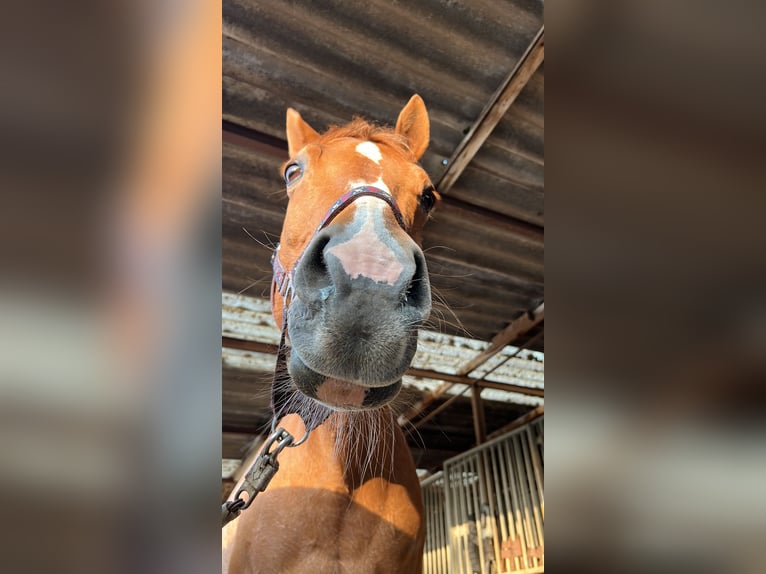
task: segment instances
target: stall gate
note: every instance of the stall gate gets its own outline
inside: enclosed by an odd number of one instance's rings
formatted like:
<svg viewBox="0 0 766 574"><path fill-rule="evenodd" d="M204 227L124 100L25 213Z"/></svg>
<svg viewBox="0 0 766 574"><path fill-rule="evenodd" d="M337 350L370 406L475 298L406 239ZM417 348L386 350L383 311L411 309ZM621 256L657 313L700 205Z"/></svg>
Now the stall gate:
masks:
<svg viewBox="0 0 766 574"><path fill-rule="evenodd" d="M444 470L422 482L427 524L427 534L424 555L424 574L498 574L510 572L544 572L544 498L543 479L544 437L543 416L530 423L445 462Z"/></svg>

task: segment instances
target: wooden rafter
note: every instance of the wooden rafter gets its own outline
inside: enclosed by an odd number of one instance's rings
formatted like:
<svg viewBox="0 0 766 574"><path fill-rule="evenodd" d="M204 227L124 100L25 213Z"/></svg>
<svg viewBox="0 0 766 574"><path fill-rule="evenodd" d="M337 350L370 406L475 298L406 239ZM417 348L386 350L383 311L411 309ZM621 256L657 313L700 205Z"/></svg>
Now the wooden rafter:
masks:
<svg viewBox="0 0 766 574"><path fill-rule="evenodd" d="M499 352L507 345L530 330L538 324L544 319L544 303L542 303L532 311L525 313L512 322L504 329L493 338L488 348L469 361L458 370L458 375L465 375L474 370Z"/></svg>
<svg viewBox="0 0 766 574"><path fill-rule="evenodd" d="M475 436L477 445L483 444L486 440L486 424L484 406L481 396L481 388L476 386L472 387L471 402Z"/></svg>
<svg viewBox="0 0 766 574"><path fill-rule="evenodd" d="M476 121L470 129L449 160L446 169L435 186L440 193L445 194L449 191L507 111L544 59L544 28L542 26L520 60L488 102Z"/></svg>
<svg viewBox="0 0 766 574"><path fill-rule="evenodd" d="M436 389L418 401L406 412L399 416L398 421L400 426L404 426L424 412L434 401L444 394L456 384L465 384L471 386L491 388L495 388L502 387L502 390L521 393L533 396L544 397L544 389L521 386L504 383L497 383L481 379L475 379L462 375L452 375L440 374L440 379L446 381ZM418 369L409 368L408 373L418 377L417 373ZM523 346L512 356L515 356L525 346ZM531 340L524 344L528 345L534 340ZM446 404L438 408L443 408ZM485 376L490 373L485 373ZM409 371L416 371L412 373Z"/></svg>
<svg viewBox="0 0 766 574"><path fill-rule="evenodd" d="M222 336L222 347L233 349L270 354L276 354L278 350L278 345L256 341L239 339L230 337Z"/></svg>
<svg viewBox="0 0 766 574"><path fill-rule="evenodd" d="M479 379L458 375L454 375L411 367L407 370L407 374L411 376L436 380L446 381L450 387L454 384L462 384L484 388L489 388L528 395L538 397L544 397L544 389L536 387L532 387ZM440 392L434 391L433 398L437 398L442 395L444 391Z"/></svg>

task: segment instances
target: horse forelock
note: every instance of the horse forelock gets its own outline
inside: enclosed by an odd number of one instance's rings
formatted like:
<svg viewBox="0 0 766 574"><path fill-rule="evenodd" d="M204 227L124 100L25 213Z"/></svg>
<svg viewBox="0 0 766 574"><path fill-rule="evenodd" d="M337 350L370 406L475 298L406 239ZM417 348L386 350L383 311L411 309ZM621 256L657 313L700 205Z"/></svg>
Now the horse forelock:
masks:
<svg viewBox="0 0 766 574"><path fill-rule="evenodd" d="M360 117L356 117L349 123L341 126L335 125L330 126L326 132L322 135L322 142L328 144L336 140L344 138L353 138L380 144L386 144L392 148L405 153L408 158L413 161L412 154L405 137L396 133L394 129L386 126L382 126L365 120Z"/></svg>

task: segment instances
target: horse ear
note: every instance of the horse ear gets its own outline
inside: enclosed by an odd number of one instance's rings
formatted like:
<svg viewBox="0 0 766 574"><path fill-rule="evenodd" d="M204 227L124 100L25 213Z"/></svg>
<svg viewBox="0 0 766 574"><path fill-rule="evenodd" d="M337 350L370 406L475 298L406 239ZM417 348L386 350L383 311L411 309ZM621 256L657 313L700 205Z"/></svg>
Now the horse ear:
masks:
<svg viewBox="0 0 766 574"><path fill-rule="evenodd" d="M410 149L417 159L421 157L427 148L429 143L430 133L430 126L428 114L424 103L420 95L414 94L400 113L396 125L395 132L405 137L408 143Z"/></svg>
<svg viewBox="0 0 766 574"><path fill-rule="evenodd" d="M294 157L304 146L321 137L301 116L299 112L292 108L288 108L286 115L286 132L288 144L288 150L290 157Z"/></svg>

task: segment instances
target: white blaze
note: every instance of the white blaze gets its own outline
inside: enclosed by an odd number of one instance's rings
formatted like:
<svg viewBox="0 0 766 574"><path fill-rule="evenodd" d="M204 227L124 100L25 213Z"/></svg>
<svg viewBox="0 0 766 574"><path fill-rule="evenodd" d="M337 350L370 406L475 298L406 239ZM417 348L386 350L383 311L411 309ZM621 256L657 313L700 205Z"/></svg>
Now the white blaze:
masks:
<svg viewBox="0 0 766 574"><path fill-rule="evenodd" d="M358 144L355 149L360 154L366 157L378 165L382 157L382 155L378 146L372 142L366 141Z"/></svg>

